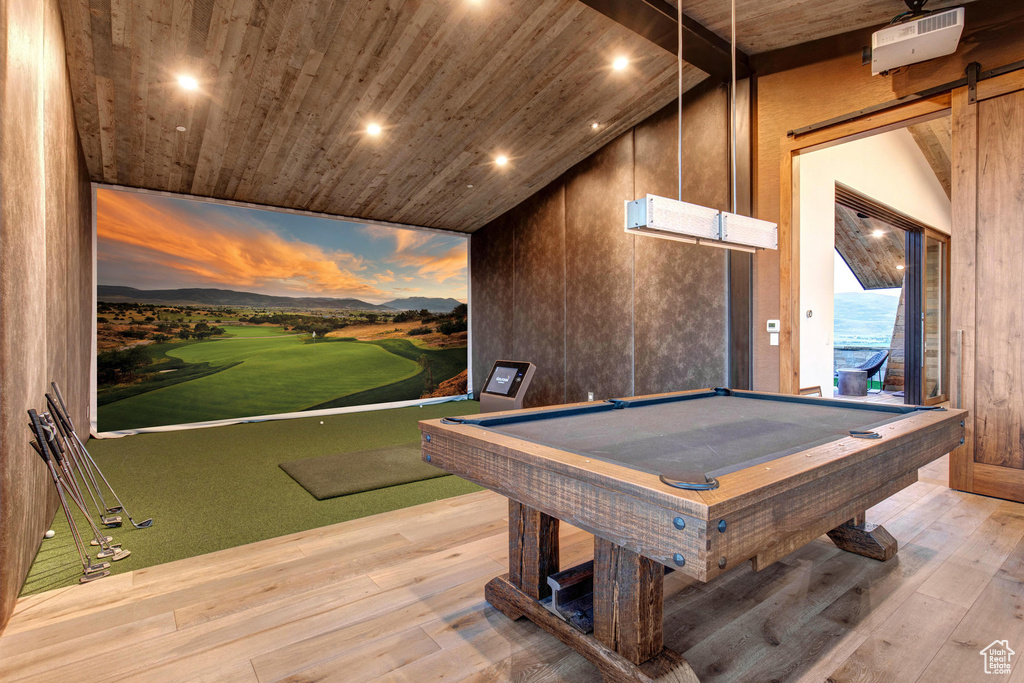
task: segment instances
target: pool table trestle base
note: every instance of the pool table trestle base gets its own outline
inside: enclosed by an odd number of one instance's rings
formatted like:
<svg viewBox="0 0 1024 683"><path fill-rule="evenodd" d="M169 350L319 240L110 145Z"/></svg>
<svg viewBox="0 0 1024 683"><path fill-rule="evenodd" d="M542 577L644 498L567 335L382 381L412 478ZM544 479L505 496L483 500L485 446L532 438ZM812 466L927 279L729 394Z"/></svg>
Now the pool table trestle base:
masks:
<svg viewBox="0 0 1024 683"><path fill-rule="evenodd" d="M486 600L509 618L527 617L595 664L607 681L697 681L695 673L681 656L663 647L663 581L666 566L699 582L708 582L748 560L758 572L825 533L841 549L884 562L899 550L895 539L883 528L866 523L864 511L916 482L919 468L957 447L964 435L964 411L900 410L900 419L873 426L880 439L838 437L719 475L721 487L706 491L686 491L666 486L656 474L458 420L421 422L424 460L509 498L509 575L492 579L485 591ZM571 583L584 584L585 567L559 572L558 528L560 519L596 536L592 572L592 636L557 609L549 609L540 601L551 600L550 575L567 602L583 601L580 591L572 592ZM766 395L786 410L833 408L847 410L840 401ZM530 419L565 416L574 406L529 411ZM708 391L666 395L668 399L703 400ZM736 402L766 396L755 392L734 392ZM501 420L527 413L497 413Z"/></svg>
<svg viewBox="0 0 1024 683"><path fill-rule="evenodd" d="M613 683L698 683L699 679L683 658L672 650L663 647L654 657L639 665L633 663L594 636L585 634L554 614L511 583L506 574L492 579L485 587L484 596L487 602L504 615L513 620L525 617L579 653L598 668L604 680Z"/></svg>

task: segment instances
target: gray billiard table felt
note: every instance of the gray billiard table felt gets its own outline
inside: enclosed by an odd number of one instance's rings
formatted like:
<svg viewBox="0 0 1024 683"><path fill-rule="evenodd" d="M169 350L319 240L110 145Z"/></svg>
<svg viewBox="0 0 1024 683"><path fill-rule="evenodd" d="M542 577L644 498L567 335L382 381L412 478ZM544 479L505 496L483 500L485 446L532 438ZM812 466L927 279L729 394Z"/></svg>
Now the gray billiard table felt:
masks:
<svg viewBox="0 0 1024 683"><path fill-rule="evenodd" d="M851 430L867 431L884 424L905 418L907 414L861 408L851 408L745 397L712 396L693 399L538 419L484 427L489 430L573 453L613 462L673 479L683 479L694 471L715 477L849 436Z"/></svg>

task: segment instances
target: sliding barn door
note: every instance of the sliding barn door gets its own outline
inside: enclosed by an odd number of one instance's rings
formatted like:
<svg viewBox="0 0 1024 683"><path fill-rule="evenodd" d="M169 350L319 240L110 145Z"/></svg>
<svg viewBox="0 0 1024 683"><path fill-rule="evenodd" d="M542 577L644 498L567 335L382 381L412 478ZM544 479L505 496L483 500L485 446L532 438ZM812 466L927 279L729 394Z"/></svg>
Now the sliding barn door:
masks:
<svg viewBox="0 0 1024 683"><path fill-rule="evenodd" d="M979 83L976 103L970 103L966 87L953 93L953 216L951 282L952 288L953 404L970 410L965 444L951 455L950 484L953 488L1024 502L1024 89L1024 80L1018 72Z"/></svg>

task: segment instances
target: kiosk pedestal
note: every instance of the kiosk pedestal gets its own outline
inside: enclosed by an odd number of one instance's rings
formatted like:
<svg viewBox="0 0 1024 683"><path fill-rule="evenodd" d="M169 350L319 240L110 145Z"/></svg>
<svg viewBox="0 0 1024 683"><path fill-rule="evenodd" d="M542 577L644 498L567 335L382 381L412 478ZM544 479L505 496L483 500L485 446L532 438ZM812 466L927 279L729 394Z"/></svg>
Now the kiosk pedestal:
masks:
<svg viewBox="0 0 1024 683"><path fill-rule="evenodd" d="M536 368L532 363L500 360L495 362L484 384L480 399L481 413L496 412L523 408L523 401Z"/></svg>

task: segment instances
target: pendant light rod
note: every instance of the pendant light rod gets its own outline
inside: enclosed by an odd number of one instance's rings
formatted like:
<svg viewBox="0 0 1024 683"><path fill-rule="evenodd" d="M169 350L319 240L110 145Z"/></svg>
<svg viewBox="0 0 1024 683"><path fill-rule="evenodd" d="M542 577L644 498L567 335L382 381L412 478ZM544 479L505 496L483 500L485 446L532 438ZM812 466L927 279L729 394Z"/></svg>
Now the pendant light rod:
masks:
<svg viewBox="0 0 1024 683"><path fill-rule="evenodd" d="M677 28L678 32L677 67L677 199L682 202L682 184L683 180L682 157L682 105L683 83L683 39L682 4L681 0L677 0Z"/></svg>
<svg viewBox="0 0 1024 683"><path fill-rule="evenodd" d="M750 252L760 249L778 249L777 224L737 214L737 184L736 95L737 71L736 28L736 0L731 0L730 82L729 91L731 213L683 201L682 103L683 87L683 50L677 50L678 89L677 124L677 200L650 194L642 198L625 202L625 230L627 234L643 235L689 243ZM681 47L683 38L683 17L681 0L677 0L677 38Z"/></svg>
<svg viewBox="0 0 1024 683"><path fill-rule="evenodd" d="M731 1L731 36L730 40L731 56L730 118L731 124L730 146L731 184L731 213L737 213L737 141L736 103L737 71L736 24L736 0Z"/></svg>

